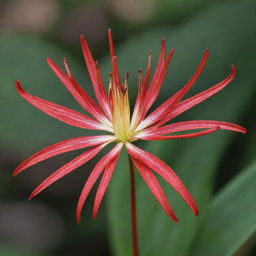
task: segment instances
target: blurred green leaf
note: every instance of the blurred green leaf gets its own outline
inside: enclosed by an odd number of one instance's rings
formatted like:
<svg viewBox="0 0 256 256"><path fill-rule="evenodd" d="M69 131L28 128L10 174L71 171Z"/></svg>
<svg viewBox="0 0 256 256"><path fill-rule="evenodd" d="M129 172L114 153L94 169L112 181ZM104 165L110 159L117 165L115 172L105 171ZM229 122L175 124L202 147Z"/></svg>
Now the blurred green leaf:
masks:
<svg viewBox="0 0 256 256"><path fill-rule="evenodd" d="M256 231L256 225L255 218L256 206L255 202L256 194L256 161L252 165L241 173L233 180L214 198L209 210L209 214L204 221L202 226L198 232L199 236L196 241L196 244L190 255L202 256L206 255L213 256L217 255L228 256L233 255L236 250Z"/></svg>
<svg viewBox="0 0 256 256"><path fill-rule="evenodd" d="M31 253L27 251L18 249L16 248L12 248L12 247L1 244L0 247L0 255L7 256L40 256L40 255L42 256L42 254L36 253ZM45 253L44 256L46 256Z"/></svg>
<svg viewBox="0 0 256 256"><path fill-rule="evenodd" d="M255 69L255 43L256 26L254 1L235 1L219 5L208 9L188 23L176 29L166 28L150 31L127 42L117 53L121 67L125 59L125 65L121 69L130 71L140 67L145 63L146 46L155 49L157 44L156 38L165 37L170 39L172 44L177 50L171 65L172 88L166 87L162 89L161 100L185 83L194 71L199 58L205 48L209 47L211 52L208 65L202 76L195 87L191 90L193 94L207 88L224 77L227 72L227 66L233 62L238 68L238 74L236 80L228 87L224 91L196 107L187 114L183 115L183 120L196 119L214 119L235 122L241 119L255 91L255 77L251 76ZM206 212L214 181L214 174L222 157L234 134L227 131L222 131L208 136L181 141L155 142L146 144L147 149L159 156L174 168L193 195L201 210L201 216L194 218L182 200L164 183L164 188L173 207L180 219L180 223L174 224L167 218L162 210L139 177L137 179L138 214L140 250L142 255L152 256L157 255L163 256L168 255L183 256L188 255L196 234L198 226L203 216ZM119 163L111 185L108 208L109 216L111 241L115 255L131 255L131 246L129 196L129 176L127 158L124 153ZM130 89L137 84L133 76L130 82ZM197 85L201 83L204 87Z"/></svg>

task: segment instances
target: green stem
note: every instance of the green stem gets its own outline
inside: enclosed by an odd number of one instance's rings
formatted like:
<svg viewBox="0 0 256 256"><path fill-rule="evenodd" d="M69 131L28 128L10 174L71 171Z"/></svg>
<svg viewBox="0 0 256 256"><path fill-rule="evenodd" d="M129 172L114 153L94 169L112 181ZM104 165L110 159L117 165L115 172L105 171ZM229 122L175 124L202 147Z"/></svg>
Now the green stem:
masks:
<svg viewBox="0 0 256 256"><path fill-rule="evenodd" d="M136 206L136 197L135 184L135 180L134 169L132 161L130 155L129 158L130 176L130 196L131 214L131 218L132 236L133 252L133 256L138 256L139 254L138 245L137 226Z"/></svg>

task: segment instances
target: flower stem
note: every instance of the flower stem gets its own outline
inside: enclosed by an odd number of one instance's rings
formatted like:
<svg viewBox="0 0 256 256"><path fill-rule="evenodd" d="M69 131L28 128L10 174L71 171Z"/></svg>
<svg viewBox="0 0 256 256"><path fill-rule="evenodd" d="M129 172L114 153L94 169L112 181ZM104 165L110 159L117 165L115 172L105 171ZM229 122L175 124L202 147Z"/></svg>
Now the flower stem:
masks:
<svg viewBox="0 0 256 256"><path fill-rule="evenodd" d="M135 180L134 169L132 161L130 155L129 158L130 176L130 196L131 214L131 220L132 234L133 252L133 256L137 256L139 255L138 248L138 241L137 230L137 226L136 207L136 197L135 184Z"/></svg>

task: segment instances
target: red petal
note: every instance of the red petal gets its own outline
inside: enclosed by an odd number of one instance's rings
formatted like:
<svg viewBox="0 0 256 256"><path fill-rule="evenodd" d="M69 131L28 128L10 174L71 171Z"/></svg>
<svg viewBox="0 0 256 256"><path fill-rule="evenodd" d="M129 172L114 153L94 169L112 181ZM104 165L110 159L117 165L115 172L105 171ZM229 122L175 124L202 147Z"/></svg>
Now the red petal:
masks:
<svg viewBox="0 0 256 256"><path fill-rule="evenodd" d="M121 88L121 84L119 72L117 60L117 58L115 55L112 59L111 57L112 67L112 71L113 79L114 83L113 86L117 86L120 90Z"/></svg>
<svg viewBox="0 0 256 256"><path fill-rule="evenodd" d="M43 112L61 121L70 125L82 128L89 129L101 130L105 130L105 128L99 123L95 120L87 116L70 109L67 108L39 98L40 97L33 96L24 91L22 87L18 81L16 83L16 88L21 97L22 97L35 107L42 111Z"/></svg>
<svg viewBox="0 0 256 256"><path fill-rule="evenodd" d="M100 108L90 97L82 88L76 81L73 77L68 67L67 62L68 61L64 60L65 66L69 75L69 78L52 59L48 58L47 57L47 62L48 64L56 75L67 89L73 96L81 106L98 120L106 120L106 116L105 115L101 110Z"/></svg>
<svg viewBox="0 0 256 256"><path fill-rule="evenodd" d="M149 51L148 58L147 69L146 67L146 72L143 82L142 79L140 70L139 72L139 82L137 95L132 116L130 128L132 129L138 125L141 120L142 120L146 113L145 104L145 99L147 91L149 80L151 67L152 55L152 51Z"/></svg>
<svg viewBox="0 0 256 256"><path fill-rule="evenodd" d="M178 220L175 214L172 210L164 193L160 185L152 171L145 165L140 161L137 160L133 158L133 162L137 168L142 177L143 178L153 194L164 210L167 214L174 222L178 222Z"/></svg>
<svg viewBox="0 0 256 256"><path fill-rule="evenodd" d="M119 73L117 61L117 57L115 56L114 45L113 41L112 32L110 28L108 31L108 36L110 52L110 57L112 65L112 73L114 82L114 86L118 86L116 87L121 88L121 85Z"/></svg>
<svg viewBox="0 0 256 256"><path fill-rule="evenodd" d="M97 191L95 198L93 210L93 218L96 218L98 213L99 208L102 200L107 188L114 171L118 158L118 154L111 162L107 164L102 178Z"/></svg>
<svg viewBox="0 0 256 256"><path fill-rule="evenodd" d="M112 136L105 135L101 136L87 136L75 138L59 142L48 147L43 149L40 151L34 154L24 161L14 170L13 175L14 176L15 176L21 172L29 167L54 156L65 153L71 151L83 148L94 146L101 144L102 144L108 141L112 141L114 137Z"/></svg>
<svg viewBox="0 0 256 256"><path fill-rule="evenodd" d="M217 128L208 129L198 132L191 133L179 135L172 135L164 136L151 134L147 134L139 136L137 136L135 137L144 140L161 140L178 139L182 139L196 137L209 134L214 132L220 129L218 128L220 127L215 127Z"/></svg>
<svg viewBox="0 0 256 256"><path fill-rule="evenodd" d="M231 66L231 73L222 81L206 90L191 97L179 103L173 108L172 109L169 114L167 114L162 120L161 119L157 125L158 127L163 124L169 121L179 115L198 104L212 96L221 90L231 82L234 78L236 74L236 70L234 66Z"/></svg>
<svg viewBox="0 0 256 256"><path fill-rule="evenodd" d="M146 106L146 111L150 110L149 109L153 104L158 96L164 77L171 59L175 50L176 49L172 49L165 60L165 56L166 46L165 41L163 41L161 52L157 66L155 73L153 77L150 85L147 91L146 98L147 99Z"/></svg>
<svg viewBox="0 0 256 256"><path fill-rule="evenodd" d="M130 143L127 143L126 145L128 153L134 158L139 160L144 163L148 167L156 172L164 179L179 193L189 206L192 210L195 215L197 216L199 212L197 207L192 197L186 188L183 183L171 168L168 166L162 161L154 155L141 149Z"/></svg>
<svg viewBox="0 0 256 256"><path fill-rule="evenodd" d="M144 120L142 122L139 127L139 129L143 129L155 123L165 116L168 111L170 111L173 106L183 98L183 97L189 90L193 85L203 70L207 62L208 56L208 50L207 48L202 59L196 71L192 77L185 85L182 89L172 96L157 108Z"/></svg>
<svg viewBox="0 0 256 256"><path fill-rule="evenodd" d="M134 127L136 127L138 123L139 123L145 112L145 107L143 103L144 103L146 89L145 91L145 85L142 80L142 75L140 70L139 69L138 76L138 90L137 97L135 102L134 109L132 115L130 127L131 131Z"/></svg>
<svg viewBox="0 0 256 256"><path fill-rule="evenodd" d="M108 37L109 43L110 55L112 59L115 55L114 47L112 34L112 30L110 29L108 29Z"/></svg>
<svg viewBox="0 0 256 256"><path fill-rule="evenodd" d="M110 151L104 156L101 159L96 165L93 170L86 182L84 186L80 196L79 199L76 212L76 217L77 223L79 223L81 219L81 215L82 209L86 199L87 199L88 195L94 184L104 169L107 164L111 161L112 161L115 156L121 151L122 147L122 143L119 143Z"/></svg>
<svg viewBox="0 0 256 256"><path fill-rule="evenodd" d="M188 130L197 129L207 129L219 127L217 128L221 129L230 130L243 133L246 133L246 129L243 127L239 125L227 122L210 120L196 120L194 121L187 121L179 122L167 125L164 126L157 129L153 132L152 133L159 135L167 134L177 132ZM146 129L145 132L147 131Z"/></svg>
<svg viewBox="0 0 256 256"><path fill-rule="evenodd" d="M99 103L103 105L101 106L103 110L104 110L106 115L107 115L110 121L112 119L111 115L111 111L109 101L106 95L106 99L101 99L99 102ZM104 88L103 82L101 76L101 72L97 61L96 63L97 78L98 80L99 88L102 88L100 89L101 91L103 87ZM103 97L105 98L105 96Z"/></svg>
<svg viewBox="0 0 256 256"><path fill-rule="evenodd" d="M41 192L53 183L60 179L64 176L76 169L87 162L99 153L108 143L106 143L92 148L80 155L75 158L57 170L53 173L47 178L33 191L29 197L29 199L31 199Z"/></svg>
<svg viewBox="0 0 256 256"><path fill-rule="evenodd" d="M143 83L144 84L143 88L144 86L144 91L148 86L150 75L151 66L152 60L152 50L150 50L148 56L148 60L147 64L146 71Z"/></svg>
<svg viewBox="0 0 256 256"><path fill-rule="evenodd" d="M87 42L83 36L81 36L80 39L82 49L84 57L90 77L92 82L95 94L100 106L102 107L105 112L106 113L110 113L110 110L106 93L104 86L98 82L98 77L97 72L96 65L88 45Z"/></svg>

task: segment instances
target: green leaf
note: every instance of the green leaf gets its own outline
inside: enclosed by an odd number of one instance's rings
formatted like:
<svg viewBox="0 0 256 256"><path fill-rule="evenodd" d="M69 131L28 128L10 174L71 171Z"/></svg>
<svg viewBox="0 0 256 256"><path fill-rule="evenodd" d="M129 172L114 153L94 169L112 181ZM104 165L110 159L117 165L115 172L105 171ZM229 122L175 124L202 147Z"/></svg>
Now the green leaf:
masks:
<svg viewBox="0 0 256 256"><path fill-rule="evenodd" d="M29 252L24 250L16 249L18 248L13 248L9 246L1 244L0 247L0 255L9 256L39 256L43 254ZM44 255L46 256L45 253Z"/></svg>
<svg viewBox="0 0 256 256"><path fill-rule="evenodd" d="M253 1L234 1L211 8L177 29L165 28L150 31L127 42L117 53L121 66L125 59L125 65L121 69L131 71L142 66L145 62L146 48L156 48L158 38L165 36L177 50L171 65L172 87L165 86L160 97L161 101L186 82L195 70L196 65L205 48L209 47L211 52L208 65L192 92L202 91L225 77L228 65L234 63L238 68L238 74L236 80L222 92L196 107L187 114L182 116L182 120L205 119L212 119L236 122L241 119L247 105L253 98L253 92L255 92L255 77L251 76L256 67L254 46L256 27L255 12ZM141 178L137 174L137 193L140 251L140 255L154 256L159 255L163 256L168 255L183 256L188 255L197 231L198 226L206 213L214 181L214 174L222 157L233 136L242 136L226 131L222 131L214 134L199 138L195 138L182 141L171 141L147 143L146 146L149 151L154 153L169 164L179 175L194 197L199 206L201 214L198 218L194 218L188 208L179 196L165 184L162 184L174 209L180 219L180 223L175 224L170 221L147 189ZM129 182L127 157L123 154L111 183L108 208L110 225L110 232L112 247L115 255L131 256L131 246L129 196ZM136 86L134 76L129 83L131 90Z"/></svg>
<svg viewBox="0 0 256 256"><path fill-rule="evenodd" d="M199 236L196 241L195 247L190 255L202 256L206 255L213 256L217 255L228 256L233 255L235 252L256 230L255 214L256 210L255 197L256 199L256 161L250 167L246 169L235 178L216 196L211 204L209 211L209 214L203 222L202 226L198 232Z"/></svg>

